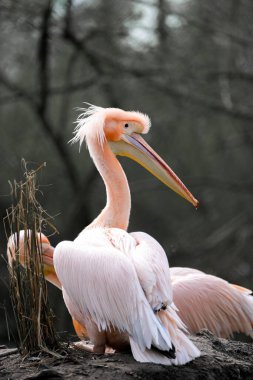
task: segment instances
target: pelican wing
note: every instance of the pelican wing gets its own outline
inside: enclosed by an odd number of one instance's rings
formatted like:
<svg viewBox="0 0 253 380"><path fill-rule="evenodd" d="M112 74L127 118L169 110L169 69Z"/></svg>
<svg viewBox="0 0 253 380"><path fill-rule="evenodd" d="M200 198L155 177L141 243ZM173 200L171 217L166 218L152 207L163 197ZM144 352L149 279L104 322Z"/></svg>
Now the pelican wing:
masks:
<svg viewBox="0 0 253 380"><path fill-rule="evenodd" d="M132 350L136 360L147 361L154 361L159 363L170 364L170 360L164 356L151 351L150 349L153 345L163 351L169 351L172 347L170 335L153 312L146 298L138 279L134 266L129 258L109 244L105 247L86 245L79 246L78 242L63 241L55 248L54 257L54 264L57 275L62 285L65 302L73 318L83 325L92 320L98 327L99 331L108 330L112 327L129 334ZM97 240L100 237L98 232Z"/></svg>
<svg viewBox="0 0 253 380"><path fill-rule="evenodd" d="M173 364L184 364L200 355L199 351L189 339L186 334L186 329L180 318L172 301L172 288L169 265L166 254L160 244L148 234L142 232L130 233L131 238L135 240L135 247L131 249L130 256L132 260L141 285L152 308L157 314L159 318L171 337L176 350L176 359L173 360Z"/></svg>
<svg viewBox="0 0 253 380"><path fill-rule="evenodd" d="M146 295L146 296L154 311L156 311L172 303L172 289L169 266L167 257L162 247L156 240L146 233L140 232L136 232L130 234L135 240L137 244L132 259L140 282Z"/></svg>
<svg viewBox="0 0 253 380"><path fill-rule="evenodd" d="M194 334L198 332L202 329L206 328L216 335L222 337L229 337L235 332L241 332L253 336L253 298L250 290L233 285L222 279L202 272L194 269L186 268L170 268L171 273L174 303L179 310L179 315L188 328L189 332Z"/></svg>

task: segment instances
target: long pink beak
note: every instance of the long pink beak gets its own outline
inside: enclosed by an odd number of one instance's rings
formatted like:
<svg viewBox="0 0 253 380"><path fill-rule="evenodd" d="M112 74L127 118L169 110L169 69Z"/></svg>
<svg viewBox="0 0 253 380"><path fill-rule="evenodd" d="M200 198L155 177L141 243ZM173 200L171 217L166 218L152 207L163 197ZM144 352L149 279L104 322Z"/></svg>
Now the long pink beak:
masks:
<svg viewBox="0 0 253 380"><path fill-rule="evenodd" d="M183 183L174 172L166 163L146 142L139 134L133 133L130 135L124 134L120 141L114 142L110 142L110 145L114 153L118 155L126 156L134 160L144 167L152 174L156 177L168 187L194 205L195 208L198 208L199 204L198 200L195 198Z"/></svg>

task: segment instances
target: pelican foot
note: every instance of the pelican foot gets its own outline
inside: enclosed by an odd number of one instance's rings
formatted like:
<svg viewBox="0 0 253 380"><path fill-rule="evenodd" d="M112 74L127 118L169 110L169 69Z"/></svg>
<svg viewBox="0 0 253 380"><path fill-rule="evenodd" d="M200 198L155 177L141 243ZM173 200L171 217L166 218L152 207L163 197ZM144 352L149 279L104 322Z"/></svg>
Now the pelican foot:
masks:
<svg viewBox="0 0 253 380"><path fill-rule="evenodd" d="M110 347L106 347L105 352L107 354L113 354L117 351L116 350Z"/></svg>
<svg viewBox="0 0 253 380"><path fill-rule="evenodd" d="M86 343L83 341L77 341L79 342L74 342L73 344L74 348L75 348L89 352L93 352L94 345Z"/></svg>
<svg viewBox="0 0 253 380"><path fill-rule="evenodd" d="M76 342L73 344L75 348L86 351L86 352L90 352L99 354L103 354L106 352L107 354L107 348L106 350L105 345L97 345L89 344L84 341L78 341L80 342ZM111 351L110 353L112 353Z"/></svg>

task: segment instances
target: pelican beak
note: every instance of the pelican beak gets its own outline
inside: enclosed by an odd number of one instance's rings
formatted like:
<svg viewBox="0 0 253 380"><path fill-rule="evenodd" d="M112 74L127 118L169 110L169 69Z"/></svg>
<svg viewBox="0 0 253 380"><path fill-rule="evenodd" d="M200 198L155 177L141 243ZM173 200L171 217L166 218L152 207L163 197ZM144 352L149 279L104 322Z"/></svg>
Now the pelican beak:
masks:
<svg viewBox="0 0 253 380"><path fill-rule="evenodd" d="M195 208L198 208L199 203L191 193L181 181L173 171L165 162L145 141L139 134L133 133L130 135L124 134L119 141L110 142L110 146L113 152L117 155L126 156L136 161L152 174L156 177L168 187L194 205Z"/></svg>
<svg viewBox="0 0 253 380"><path fill-rule="evenodd" d="M23 267L26 267L25 255L30 255L31 234L29 237L29 231L25 231L21 230L23 231L19 231L19 245L18 252L16 252L17 248L17 238L16 234L11 235L11 236L8 240L7 251L8 261L11 268L16 259L16 255L18 255L18 259L20 263ZM42 259L43 265L43 272L46 279L60 289L61 289L61 285L59 281L54 268L53 261L54 247L51 246L49 241L46 236L38 234L37 241L37 247L40 251Z"/></svg>
<svg viewBox="0 0 253 380"><path fill-rule="evenodd" d="M49 244L51 243L43 242L41 244L42 255L43 265L43 272L46 279L54 285L60 289L61 289L61 285L59 281L54 268L53 261L54 247L53 247Z"/></svg>
<svg viewBox="0 0 253 380"><path fill-rule="evenodd" d="M53 256L54 248L49 244L51 243L43 243L45 242L41 243L42 255L44 268L46 267L50 268L53 267Z"/></svg>

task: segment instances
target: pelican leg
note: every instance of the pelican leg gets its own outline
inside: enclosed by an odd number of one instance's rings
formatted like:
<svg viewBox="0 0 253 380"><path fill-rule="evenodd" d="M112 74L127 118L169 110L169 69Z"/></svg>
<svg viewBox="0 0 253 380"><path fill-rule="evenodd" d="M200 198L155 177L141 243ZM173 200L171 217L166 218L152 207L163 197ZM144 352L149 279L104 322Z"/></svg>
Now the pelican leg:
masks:
<svg viewBox="0 0 253 380"><path fill-rule="evenodd" d="M107 354L113 354L117 351L116 350L110 347L106 347L105 352Z"/></svg>
<svg viewBox="0 0 253 380"><path fill-rule="evenodd" d="M75 342L73 343L74 347L75 348L89 352L93 352L94 345L92 344L85 343L84 341L78 341L80 342Z"/></svg>
<svg viewBox="0 0 253 380"><path fill-rule="evenodd" d="M102 354L106 352L105 345L103 344L97 344L95 345L87 343L84 341L74 342L74 347L78 349L83 350L87 352L97 353L98 354Z"/></svg>

